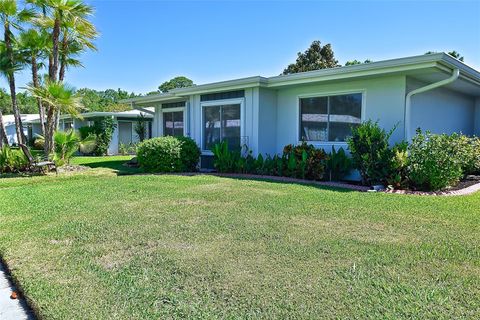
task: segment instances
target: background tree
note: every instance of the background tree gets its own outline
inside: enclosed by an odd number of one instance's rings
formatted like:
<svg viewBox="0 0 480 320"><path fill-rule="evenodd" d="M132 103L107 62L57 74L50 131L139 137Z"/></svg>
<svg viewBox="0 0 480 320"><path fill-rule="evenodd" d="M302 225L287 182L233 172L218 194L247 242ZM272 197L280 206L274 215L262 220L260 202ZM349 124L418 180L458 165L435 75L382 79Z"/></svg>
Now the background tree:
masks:
<svg viewBox="0 0 480 320"><path fill-rule="evenodd" d="M87 88L78 89L78 93L81 97L82 103L87 111L99 111L114 112L130 110L132 109L129 105L120 103L120 100L131 98L137 96L133 93L130 93L124 90L118 89L116 90L112 89L108 89L104 91L99 91Z"/></svg>
<svg viewBox="0 0 480 320"><path fill-rule="evenodd" d="M40 85L39 70L44 67L43 59L48 56L48 51L49 37L47 33L34 29L30 29L20 34L19 45L20 50L21 50L27 64L30 65L32 77L32 83L34 87L38 88ZM43 105L41 99L36 99L39 116L40 119L41 133L44 137L45 134L45 110Z"/></svg>
<svg viewBox="0 0 480 320"><path fill-rule="evenodd" d="M174 89L179 88L190 87L195 85L193 81L190 79L184 76L179 76L172 79L161 84L158 88L160 93L166 93L171 90Z"/></svg>
<svg viewBox="0 0 480 320"><path fill-rule="evenodd" d="M296 73L316 70L329 68L338 67L338 61L334 57L334 53L332 49L331 44L327 44L322 46L320 41L316 40L318 41L313 41L309 48L304 52L299 52L295 63L288 65L284 70L282 74L284 75Z"/></svg>
<svg viewBox="0 0 480 320"><path fill-rule="evenodd" d="M373 62L372 60L368 59L367 59L363 62L359 61L355 59L356 60L348 61L345 63L345 66L348 66L360 64L369 63Z"/></svg>
<svg viewBox="0 0 480 320"><path fill-rule="evenodd" d="M62 84L57 81L65 78L65 72L69 64L74 65L78 64L77 56L81 51L82 45L87 46L86 42L97 36L95 28L88 20L93 13L93 8L80 0L26 0L35 6L39 12L39 18L35 20L35 25L49 33L50 44L50 48L48 56L48 86L57 86L58 89ZM45 153L50 155L54 146L53 134L57 127L62 108L58 108L54 104L48 103L46 107L45 146ZM38 92L31 91L38 98L39 96ZM48 90L46 84L44 90Z"/></svg>

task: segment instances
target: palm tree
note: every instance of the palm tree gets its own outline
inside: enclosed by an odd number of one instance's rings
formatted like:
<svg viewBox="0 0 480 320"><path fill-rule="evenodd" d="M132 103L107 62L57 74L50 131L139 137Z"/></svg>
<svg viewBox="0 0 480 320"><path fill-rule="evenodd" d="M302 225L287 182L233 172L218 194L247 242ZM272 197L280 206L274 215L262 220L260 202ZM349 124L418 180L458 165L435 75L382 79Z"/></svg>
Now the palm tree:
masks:
<svg viewBox="0 0 480 320"><path fill-rule="evenodd" d="M36 87L32 86L28 86L27 89L35 98L40 99L47 105L49 111L53 114L60 112L67 113L73 116L78 116L80 112L84 108L81 102L81 97L77 95L74 88L61 82L54 82L47 80L43 86ZM45 137L45 150L53 151L54 145L53 137L55 130L55 126L47 125ZM53 139L48 139L49 136Z"/></svg>
<svg viewBox="0 0 480 320"><path fill-rule="evenodd" d="M38 31L35 29L30 29L20 34L19 43L19 47L25 58L25 62L29 64L31 68L33 86L38 88L40 85L40 81L38 72L44 65L42 61L47 55L49 40L49 36L46 32ZM37 98L37 102L41 126L42 135L45 135L45 109L42 103L42 100Z"/></svg>
<svg viewBox="0 0 480 320"><path fill-rule="evenodd" d="M66 69L69 67L81 67L82 65L78 58L79 55L88 49L96 51L97 49L92 40L97 39L98 33L93 25L88 20L75 16L71 16L62 23L62 39L60 49L60 61L59 80L64 81Z"/></svg>
<svg viewBox="0 0 480 320"><path fill-rule="evenodd" d="M15 72L23 68L15 58L14 45L15 40L11 29L21 29L20 24L31 19L34 15L33 11L24 9L18 12L16 0L0 0L0 19L4 28L4 50L2 60L2 66L8 80L9 85L13 111L16 125L16 131L18 143L25 143L25 139L23 129L20 112L17 104L16 97Z"/></svg>
<svg viewBox="0 0 480 320"><path fill-rule="evenodd" d="M71 32L75 34L80 42L86 39L91 39L90 35L94 32L96 34L95 27L87 20L93 12L92 7L83 3L81 0L26 0L41 10L42 14L40 18L35 21L36 24L47 30L51 30L51 50L48 58L49 62L48 73L50 82L55 83L58 79L63 80L68 61L71 65L75 62L67 59L68 46L64 51L63 70L60 65L62 60L60 54L64 44L68 45L70 41L69 37L65 35ZM53 108L47 108L46 131L46 147L51 148L47 150L51 152L54 145L53 136L54 129L58 126L59 116L59 109L54 112ZM73 24L76 28L75 31L70 30ZM62 32L64 36L61 40ZM63 71L59 74L59 69Z"/></svg>

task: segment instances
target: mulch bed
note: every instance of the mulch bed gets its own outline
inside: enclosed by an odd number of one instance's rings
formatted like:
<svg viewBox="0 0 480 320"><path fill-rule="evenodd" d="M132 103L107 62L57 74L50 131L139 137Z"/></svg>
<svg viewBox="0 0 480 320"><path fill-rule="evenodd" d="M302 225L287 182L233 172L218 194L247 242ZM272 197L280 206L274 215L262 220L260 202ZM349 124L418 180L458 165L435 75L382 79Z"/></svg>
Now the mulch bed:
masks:
<svg viewBox="0 0 480 320"><path fill-rule="evenodd" d="M419 195L444 196L453 196L466 195L471 194L475 192L480 191L480 176L468 176L462 180L454 187L450 188L446 190L430 192L409 190L385 190L386 193L400 194Z"/></svg>
<svg viewBox="0 0 480 320"><path fill-rule="evenodd" d="M83 166L79 165L66 165L58 168L57 167L58 173L67 173L80 172L85 171L90 169L90 167Z"/></svg>

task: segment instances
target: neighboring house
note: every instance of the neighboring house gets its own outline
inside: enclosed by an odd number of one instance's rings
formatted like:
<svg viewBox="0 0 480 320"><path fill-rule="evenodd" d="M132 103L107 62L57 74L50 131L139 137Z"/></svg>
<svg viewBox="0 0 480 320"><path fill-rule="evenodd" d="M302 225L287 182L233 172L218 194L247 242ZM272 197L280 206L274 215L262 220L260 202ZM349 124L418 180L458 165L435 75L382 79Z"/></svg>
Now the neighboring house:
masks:
<svg viewBox="0 0 480 320"><path fill-rule="evenodd" d="M121 112L91 112L81 114L78 119L68 115L62 115L59 122L59 130L65 130L73 129L77 130L82 127L93 125L94 120L99 118L110 117L114 119L116 126L108 151L108 155L114 155L119 153L119 147L121 143L126 145L139 142L139 137L135 131L135 126L139 121L146 121L147 125L147 131L146 138L150 138L152 130L153 109L148 111L148 109L143 111L133 110ZM29 137L32 138L42 133L38 117L34 120L28 122L31 128Z"/></svg>
<svg viewBox="0 0 480 320"><path fill-rule="evenodd" d="M210 150L213 145L225 139L232 148L245 145L256 154L280 154L285 145L296 144L304 140L329 152L333 146L346 148L346 139L351 131L351 127L369 119L376 121L387 130L397 127L391 138L391 143L411 139L417 128L437 133L461 132L468 135L480 135L480 72L444 53L438 53L376 62L266 78L258 76L176 89L168 93L124 100L138 110L155 107L155 115L153 123L153 136L174 135L184 135L193 138L202 150L201 167L212 166L212 154Z"/></svg>
<svg viewBox="0 0 480 320"><path fill-rule="evenodd" d="M16 133L16 127L14 115L3 115L3 120L7 136L8 141L10 145L15 145L19 142L18 141ZM24 124L23 129L25 136L28 137L30 133L27 125L26 125L28 122L38 118L38 114L22 114L21 116L22 124Z"/></svg>

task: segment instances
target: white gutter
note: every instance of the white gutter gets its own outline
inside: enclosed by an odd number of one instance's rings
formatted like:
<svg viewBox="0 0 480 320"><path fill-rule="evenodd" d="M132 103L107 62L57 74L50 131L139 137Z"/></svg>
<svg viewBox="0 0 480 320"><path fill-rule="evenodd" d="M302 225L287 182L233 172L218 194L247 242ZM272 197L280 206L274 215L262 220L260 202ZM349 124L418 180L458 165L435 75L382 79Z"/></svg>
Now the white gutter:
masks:
<svg viewBox="0 0 480 320"><path fill-rule="evenodd" d="M411 104L411 99L414 95L434 89L451 83L459 78L460 72L458 68L455 68L452 73L452 75L448 78L443 80L414 90L408 93L406 97L405 108L405 119L404 136L406 141L410 141L410 137L409 130L410 132Z"/></svg>

